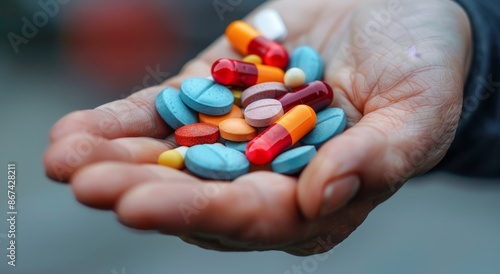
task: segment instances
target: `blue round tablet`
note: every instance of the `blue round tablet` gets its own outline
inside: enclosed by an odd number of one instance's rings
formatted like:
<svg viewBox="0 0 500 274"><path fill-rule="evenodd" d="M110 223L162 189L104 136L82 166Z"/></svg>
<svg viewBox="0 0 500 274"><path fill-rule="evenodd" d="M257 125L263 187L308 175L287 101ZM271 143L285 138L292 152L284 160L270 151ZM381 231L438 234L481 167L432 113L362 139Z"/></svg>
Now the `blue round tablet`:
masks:
<svg viewBox="0 0 500 274"><path fill-rule="evenodd" d="M301 147L295 148L285 152L278 156L271 164L272 170L277 173L285 174L290 175L294 174L302 170L310 161L316 154L316 150L314 146L303 146Z"/></svg>
<svg viewBox="0 0 500 274"><path fill-rule="evenodd" d="M198 116L196 112L186 106L182 101L179 96L180 92L173 88L166 88L158 94L155 101L155 105L157 110L159 114L166 123L175 130L183 126L190 124L197 123L198 121Z"/></svg>
<svg viewBox="0 0 500 274"><path fill-rule="evenodd" d="M313 145L317 148L321 147L325 142L344 131L347 123L345 113L342 109L338 108L327 108L317 113L317 120L315 128L300 140L300 143L304 145Z"/></svg>
<svg viewBox="0 0 500 274"><path fill-rule="evenodd" d="M189 107L197 111L208 115L219 116L229 113L231 111L234 101L234 97L231 91L227 88L214 82L215 81L205 78L190 78L183 81L180 88L181 89L180 98Z"/></svg>
<svg viewBox="0 0 500 274"><path fill-rule="evenodd" d="M306 76L305 83L309 83L316 80L322 80L323 76L324 66L321 57L317 51L311 47L307 46L301 46L293 50L290 56L290 62L287 68L299 68L303 70Z"/></svg>
<svg viewBox="0 0 500 274"><path fill-rule="evenodd" d="M207 144L203 145L197 145L189 148L185 156L185 167L191 172L201 177L216 180L232 180L244 174L248 173L250 165L245 155L238 151L224 146L211 144Z"/></svg>

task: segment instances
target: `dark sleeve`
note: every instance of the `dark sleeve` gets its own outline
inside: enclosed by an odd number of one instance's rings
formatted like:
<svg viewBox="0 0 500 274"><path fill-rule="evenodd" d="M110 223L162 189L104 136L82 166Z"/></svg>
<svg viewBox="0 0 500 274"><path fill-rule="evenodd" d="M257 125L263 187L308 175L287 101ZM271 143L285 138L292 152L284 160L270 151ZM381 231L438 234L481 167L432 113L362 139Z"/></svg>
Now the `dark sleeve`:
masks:
<svg viewBox="0 0 500 274"><path fill-rule="evenodd" d="M456 2L464 8L468 15L471 23L474 43L474 52L469 74L464 91L464 104L456 137L445 157L433 170L440 171L445 171L467 176L500 178L500 0L457 0Z"/></svg>

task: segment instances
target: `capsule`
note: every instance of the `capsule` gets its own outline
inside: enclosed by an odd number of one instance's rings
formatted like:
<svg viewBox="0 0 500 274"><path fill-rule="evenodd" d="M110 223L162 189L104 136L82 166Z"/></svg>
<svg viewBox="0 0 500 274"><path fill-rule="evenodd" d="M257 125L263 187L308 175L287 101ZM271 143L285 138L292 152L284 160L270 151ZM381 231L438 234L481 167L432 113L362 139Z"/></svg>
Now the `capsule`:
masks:
<svg viewBox="0 0 500 274"><path fill-rule="evenodd" d="M263 36L255 29L245 22L237 20L231 23L227 28L225 34L229 41L237 51L246 56L247 55L254 54L260 56L264 64L277 67L284 69L287 67L289 60L289 55L286 49L281 45Z"/></svg>
<svg viewBox="0 0 500 274"><path fill-rule="evenodd" d="M258 165L264 165L268 164L283 151L291 147L316 126L316 113L312 108L306 105L298 105L284 115L272 125L262 132L249 143L246 150L247 159L253 164Z"/></svg>
<svg viewBox="0 0 500 274"><path fill-rule="evenodd" d="M269 82L283 82L284 75L284 71L276 67L251 63L230 59L224 58L216 61L213 65L211 70L212 76L215 82L222 85L246 88L260 83Z"/></svg>
<svg viewBox="0 0 500 274"><path fill-rule="evenodd" d="M332 103L334 95L332 89L328 83L321 81L314 81L310 83L299 87L294 89L290 92L286 93L276 99L282 104L285 113L294 107L300 104L305 104L313 108L317 112L318 112L326 108Z"/></svg>

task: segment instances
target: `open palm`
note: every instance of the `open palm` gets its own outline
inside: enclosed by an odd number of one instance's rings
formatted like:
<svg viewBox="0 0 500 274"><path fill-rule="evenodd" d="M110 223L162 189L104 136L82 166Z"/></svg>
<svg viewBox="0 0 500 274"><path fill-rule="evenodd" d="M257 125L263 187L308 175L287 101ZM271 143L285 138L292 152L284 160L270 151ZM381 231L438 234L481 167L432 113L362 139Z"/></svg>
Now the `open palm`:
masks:
<svg viewBox="0 0 500 274"><path fill-rule="evenodd" d="M156 230L162 233L179 236L185 241L207 248L219 250L283 250L292 254L305 255L329 250L344 239L359 226L374 207L392 195L405 181L430 169L441 160L453 139L460 114L464 81L466 77L471 46L469 23L465 14L453 1L443 0L404 1L386 0L333 1L329 0L284 0L266 4L280 12L289 30L289 36L284 44L289 50L301 45L308 45L317 49L325 62L325 81L332 85L335 95L334 106L344 108L348 118L348 130L325 144L298 179L266 171L253 172L228 183L201 180L184 172L154 165L159 154L175 145L170 136L172 132L155 111L154 98L162 90L162 86L145 89L123 100L112 102L92 110L75 112L61 119L51 131L51 143L44 160L48 176L58 181L69 181L78 201L92 207L115 210L122 224L139 229ZM181 73L163 84L178 87L183 78L208 76L212 62L221 57L239 58L226 41L222 38L186 66Z"/></svg>

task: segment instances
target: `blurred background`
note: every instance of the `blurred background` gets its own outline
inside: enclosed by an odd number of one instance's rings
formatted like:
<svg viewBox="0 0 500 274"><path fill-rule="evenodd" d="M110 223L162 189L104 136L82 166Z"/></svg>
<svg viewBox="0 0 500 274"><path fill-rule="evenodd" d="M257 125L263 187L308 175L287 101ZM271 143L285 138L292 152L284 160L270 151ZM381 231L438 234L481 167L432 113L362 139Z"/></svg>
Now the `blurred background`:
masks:
<svg viewBox="0 0 500 274"><path fill-rule="evenodd" d="M374 210L363 225L341 244L319 260L315 257L297 257L278 252L224 253L204 250L187 244L173 237L135 231L119 226L113 213L93 210L77 204L67 186L51 182L45 177L41 159L48 142L48 130L60 117L74 110L92 108L109 101L123 98L135 91L159 83L176 74L184 63L193 57L224 31L225 26L233 20L241 18L264 1L232 0L200 1L110 0L104 1L80 0L0 1L0 130L2 174L6 178L7 162L17 163L17 267L7 266L7 180L0 179L0 273L87 273L120 274L149 273L500 273L500 182L464 178L441 174L428 175L410 181L391 199Z"/></svg>

